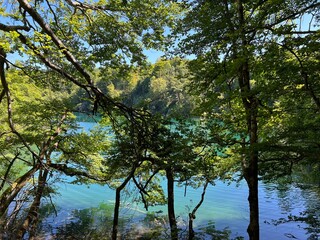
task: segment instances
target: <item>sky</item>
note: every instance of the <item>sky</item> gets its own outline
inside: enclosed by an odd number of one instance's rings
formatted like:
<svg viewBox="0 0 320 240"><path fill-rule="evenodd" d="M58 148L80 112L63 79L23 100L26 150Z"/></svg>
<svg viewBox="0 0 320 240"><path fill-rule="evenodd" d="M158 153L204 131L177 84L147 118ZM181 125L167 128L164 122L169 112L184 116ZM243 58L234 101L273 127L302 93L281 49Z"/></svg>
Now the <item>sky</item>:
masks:
<svg viewBox="0 0 320 240"><path fill-rule="evenodd" d="M165 55L165 53L161 51L153 50L144 50L144 54L146 55L149 62L153 64L154 63L158 60L163 56ZM7 54L7 58L9 61L14 63L17 60L21 60L25 59L23 58L17 53L9 54L11 53Z"/></svg>
<svg viewBox="0 0 320 240"><path fill-rule="evenodd" d="M158 60L163 56L165 55L165 53L161 51L153 50L144 50L144 54L146 55L148 60L150 63L154 63Z"/></svg>

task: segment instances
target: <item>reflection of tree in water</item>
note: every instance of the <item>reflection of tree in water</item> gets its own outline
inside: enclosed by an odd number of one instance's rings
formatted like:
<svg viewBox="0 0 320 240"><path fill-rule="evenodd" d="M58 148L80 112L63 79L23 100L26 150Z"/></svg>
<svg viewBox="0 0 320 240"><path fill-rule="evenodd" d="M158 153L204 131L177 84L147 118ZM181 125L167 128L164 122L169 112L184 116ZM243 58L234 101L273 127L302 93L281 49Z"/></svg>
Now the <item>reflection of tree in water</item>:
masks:
<svg viewBox="0 0 320 240"><path fill-rule="evenodd" d="M51 206L44 206L41 210L44 218L38 229L38 236L48 237L48 233L52 233L49 236L53 239L67 239L71 240L82 239L102 239L110 239L110 235L112 227L113 217L113 212L114 204L102 203L97 207L93 207L84 209L76 209L72 211L71 215L65 215L61 212L55 217ZM148 237L157 237L161 233L160 229L154 229L149 226L139 223L140 219L143 224L148 218L148 215L142 219L130 217L128 212L128 214L119 219L119 226L122 231L118 234L123 239L137 239L138 236L142 239L151 239Z"/></svg>
<svg viewBox="0 0 320 240"><path fill-rule="evenodd" d="M305 184L300 182L299 184L291 184L282 182L275 185L271 188L266 188L267 191L275 191L279 199L278 203L282 211L289 213L289 215L285 218L275 219L272 220L272 224L276 225L289 223L292 222L301 223L298 227L305 229L308 236L307 240L315 240L319 239L320 235L320 188L313 184ZM290 213L294 210L297 205L302 210L296 214ZM294 234L288 233L285 235L289 238L295 238Z"/></svg>
<svg viewBox="0 0 320 240"><path fill-rule="evenodd" d="M112 221L113 205L111 204L102 203L97 207L82 209L77 209L73 210L71 214L65 223L58 223L55 221L49 223L45 221L41 224L39 231L49 233L47 232L51 232L52 237L55 239L108 239L109 233L112 225ZM53 212L49 211L47 217Z"/></svg>
<svg viewBox="0 0 320 240"><path fill-rule="evenodd" d="M306 230L307 234L309 235L308 240L316 240L320 238L320 205L319 198L320 200L319 188L303 188L305 189L301 189L301 197L303 197L305 210L301 212L300 212L298 216L290 214L287 218L282 221L287 222L299 222L304 223L307 225L305 226L299 226Z"/></svg>
<svg viewBox="0 0 320 240"><path fill-rule="evenodd" d="M55 210L51 204L43 205L40 210L41 221L38 228L38 236L41 240L42 238L75 240L82 239L99 240L110 239L110 235L112 227L113 213L113 204L101 203L98 207L94 207L83 209L76 209L72 211L71 215L65 216L61 216L61 211L56 215ZM146 239L160 240L170 238L170 233L168 225L167 216L160 211L158 212L149 212L145 215L138 217L126 217L120 219L120 231L119 235L123 240ZM231 231L227 228L220 230L216 229L214 222L209 222L196 229L195 239L212 239L219 240L230 239ZM179 239L187 239L187 233L186 229L180 229L179 235ZM238 237L234 239L242 239L244 238Z"/></svg>
<svg viewBox="0 0 320 240"><path fill-rule="evenodd" d="M216 229L215 223L212 221L210 221L204 226L197 229L200 231L196 232L196 239L213 239L217 240L230 239L231 232L227 227L222 230L220 230ZM235 238L238 239L243 239L241 238Z"/></svg>
<svg viewBox="0 0 320 240"><path fill-rule="evenodd" d="M285 213L293 211L295 205L301 205L301 190L293 185L294 184L288 183L292 181L291 180L283 179L278 181L276 182L278 183L273 183L266 181L266 185L265 183L264 188L266 191L266 198L278 201L278 204L282 212Z"/></svg>

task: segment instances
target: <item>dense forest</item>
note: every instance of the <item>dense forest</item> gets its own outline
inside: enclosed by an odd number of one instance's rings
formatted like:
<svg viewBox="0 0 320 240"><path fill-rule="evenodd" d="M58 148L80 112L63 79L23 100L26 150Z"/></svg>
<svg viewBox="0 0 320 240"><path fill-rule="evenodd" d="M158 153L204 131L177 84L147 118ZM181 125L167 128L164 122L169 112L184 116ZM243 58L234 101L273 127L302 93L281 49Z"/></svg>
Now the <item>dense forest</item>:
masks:
<svg viewBox="0 0 320 240"><path fill-rule="evenodd" d="M319 198L320 177L320 29L320 3L316 0L218 0L183 0L179 1L159 0L62 0L5 0L0 2L0 181L0 239L42 239L38 230L46 208L55 209L51 197L59 192L52 183L53 176L57 176L55 181L72 176L74 184L88 184L97 183L108 186L115 190L115 201L112 210L112 225L104 232L98 232L82 239L125 239L125 229L119 215L121 199L129 183L139 195L138 201L147 209L155 205L167 205L164 226L140 234L142 239L201 239L193 227L198 210L205 199L206 189L218 179L231 182L244 180L248 188L249 223L245 239L258 240L261 236L259 217L259 185L260 181L308 183L310 187L314 185ZM197 204L188 214L188 229L184 232L180 229L175 212L175 184L182 184L203 189ZM309 239L318 239L320 232L320 212L292 217L286 221L309 221L313 228ZM86 132L79 131L79 116L86 116L87 121L97 121L96 127ZM145 53L148 48L165 53L154 63L150 63ZM166 226L170 233L167 237L160 234ZM165 189L159 179L165 179Z"/></svg>

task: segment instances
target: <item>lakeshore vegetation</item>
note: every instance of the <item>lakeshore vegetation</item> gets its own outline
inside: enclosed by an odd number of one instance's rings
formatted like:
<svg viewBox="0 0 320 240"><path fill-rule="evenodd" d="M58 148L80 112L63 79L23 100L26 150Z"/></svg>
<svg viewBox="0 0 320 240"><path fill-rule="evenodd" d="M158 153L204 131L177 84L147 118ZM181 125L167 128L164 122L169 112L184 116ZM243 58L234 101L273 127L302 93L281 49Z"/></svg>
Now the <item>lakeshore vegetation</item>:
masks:
<svg viewBox="0 0 320 240"><path fill-rule="evenodd" d="M255 0L249 1L193 0L187 1L151 0L147 1L133 0L62 0L6 1L0 1L0 182L0 237L4 239L37 239L44 198L48 199L58 191L47 183L52 173L74 177L77 184L100 183L115 189L115 203L112 212L112 228L104 238L117 240L122 234L119 219L122 194L129 182L134 185L146 210L153 205L167 205L167 222L170 229L170 238L174 240L182 238L175 213L174 194L175 183L184 183L190 186L203 188L199 203L189 213L188 232L182 236L187 239L198 239L192 225L204 199L207 186L218 179L233 181L244 179L248 187L249 224L247 230L249 240L260 240L258 181L305 181L319 187L320 155L320 60L319 2L315 0ZM96 127L86 132L76 131L79 113L99 122ZM161 51L165 54L154 63L149 63L145 52L148 48ZM319 215L295 217L298 221L312 219L314 226L320 226ZM159 180L160 175L167 181L165 191ZM319 236L319 228L315 228L314 237Z"/></svg>

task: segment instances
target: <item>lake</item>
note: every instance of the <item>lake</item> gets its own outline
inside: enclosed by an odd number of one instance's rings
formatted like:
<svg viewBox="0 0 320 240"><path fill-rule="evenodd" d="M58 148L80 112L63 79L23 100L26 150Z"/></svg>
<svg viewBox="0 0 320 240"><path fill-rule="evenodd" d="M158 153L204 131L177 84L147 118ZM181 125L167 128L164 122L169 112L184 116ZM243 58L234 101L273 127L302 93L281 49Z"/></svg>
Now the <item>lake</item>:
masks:
<svg viewBox="0 0 320 240"><path fill-rule="evenodd" d="M320 192L318 187L309 186L303 187L290 184L276 184L260 182L259 192L260 196L260 234L262 240L301 239L320 239L320 230L318 224L320 220ZM109 215L107 221L112 222L112 211L115 195L115 191L106 186L96 184L86 185L80 185L68 184L73 178L66 178L64 183L57 183L56 185L60 193L51 199L56 206L57 215L53 214L43 220L43 229L48 237L56 234L58 229L71 232L76 228L86 228L91 229L95 228L95 223L100 224L97 218L103 218L101 211ZM215 229L221 231L225 229L230 233L230 238L244 237L244 239L248 239L246 231L249 221L249 213L247 197L248 190L245 182L227 184L218 180L214 186L208 186L204 202L197 212L194 226L196 231ZM202 189L194 189L188 186L186 196L184 196L185 187L175 187L175 204L179 227L187 230L187 220L188 214L199 201ZM143 228L145 218L147 213L141 204L136 204L131 197L124 198L121 216L138 228ZM166 206L150 207L149 212L158 212L153 215L160 216L166 214ZM89 123L80 123L85 131L93 125ZM84 225L84 219L86 219L88 225Z"/></svg>
<svg viewBox="0 0 320 240"><path fill-rule="evenodd" d="M305 230L309 227L306 223L300 222L289 222L275 225L275 221L283 219L288 219L288 215L297 216L302 212L308 211L310 206L315 210L320 209L319 198L319 194L311 189L302 189L288 184L285 189L278 189L277 185L267 184L260 183L260 215L261 239L267 240L274 239L308 239L311 235ZM249 221L249 214L247 198L247 188L245 183L241 182L238 187L235 183L229 184L221 182L217 182L215 186L208 187L204 202L198 211L194 222L196 230L207 226L210 221L214 222L216 230L222 230L227 227L231 232L232 237L242 236L247 239L246 229ZM72 217L72 211L97 207L102 203L113 204L115 195L114 191L105 186L94 184L89 186L68 184L60 184L60 196L55 196L53 201L59 211L57 217L53 217L54 225L63 225L68 223ZM188 208L194 207L199 200L200 196L202 190L189 188L185 197L184 194L184 187L176 188L175 197L176 216L179 216L178 220L181 228L186 228L186 223L182 220L187 220L188 212ZM122 216L134 218L139 218L142 213L146 214L146 211L140 206L135 204L130 201L124 201ZM165 215L166 209L164 205L150 208L149 212L162 210ZM319 235L309 239L319 239Z"/></svg>

